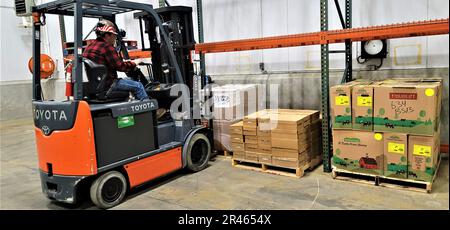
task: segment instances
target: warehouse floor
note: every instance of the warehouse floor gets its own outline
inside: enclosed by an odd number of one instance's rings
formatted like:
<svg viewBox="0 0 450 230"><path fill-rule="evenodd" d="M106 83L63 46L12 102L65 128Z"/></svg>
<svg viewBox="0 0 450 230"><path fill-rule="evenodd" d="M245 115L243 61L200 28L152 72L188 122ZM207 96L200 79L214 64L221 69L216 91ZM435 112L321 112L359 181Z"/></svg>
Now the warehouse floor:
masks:
<svg viewBox="0 0 450 230"><path fill-rule="evenodd" d="M333 180L330 174L323 172L320 166L300 179L257 172L235 168L231 166L230 159L223 157L217 157L210 162L209 168L194 174L187 174L183 172L177 172L147 184L131 191L126 201L113 209L445 209L449 210L449 166L448 157L443 158L436 181L433 185L433 192L429 194L359 184L343 181ZM32 119L0 122L0 171L0 209L97 209L89 200L77 206L63 205L50 201L42 195L37 165L37 160Z"/></svg>

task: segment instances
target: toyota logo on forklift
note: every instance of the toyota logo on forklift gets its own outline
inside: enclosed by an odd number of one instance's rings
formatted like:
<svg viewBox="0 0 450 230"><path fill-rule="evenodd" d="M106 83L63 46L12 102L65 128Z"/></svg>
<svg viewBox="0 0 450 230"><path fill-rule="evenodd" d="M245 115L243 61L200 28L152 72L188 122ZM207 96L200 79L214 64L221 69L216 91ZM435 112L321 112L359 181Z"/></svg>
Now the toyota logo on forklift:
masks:
<svg viewBox="0 0 450 230"><path fill-rule="evenodd" d="M49 135L50 131L50 128L47 126L42 126L41 130L42 130L45 135Z"/></svg>
<svg viewBox="0 0 450 230"><path fill-rule="evenodd" d="M151 108L155 108L155 106L153 102L147 102L149 103L134 105L135 106L131 106L131 110L134 112L138 112L144 110L150 109Z"/></svg>
<svg viewBox="0 0 450 230"><path fill-rule="evenodd" d="M67 117L64 111L65 110L58 111L60 110L47 110L35 109L35 119L38 120L50 120L63 121L61 120L67 121Z"/></svg>
<svg viewBox="0 0 450 230"><path fill-rule="evenodd" d="M33 114L41 183L44 193L49 199L67 203L81 203L81 194L88 194L93 203L100 208L105 209L116 206L124 200L127 191L145 183L181 169L197 172L206 168L211 154L212 132L211 126L194 125L205 122L212 125L212 120L195 120L191 118L178 119L170 116L170 105L179 98L169 95L172 88L178 84L188 85L191 91L206 91L203 87L208 83L207 76L194 76L194 67L189 58L190 51L194 49L194 42L192 19L192 8L179 6L153 9L152 5L125 1L108 1L73 0L48 2L32 8L33 17ZM146 75L137 68L125 73L129 78L142 83L149 98L142 101L130 99L130 91L122 90L113 90L106 82L112 77L108 74L117 70L109 68L105 65L83 57L83 49L88 49L90 44L103 41L100 39L83 41L82 32L83 17L94 18L104 18L114 22L117 14L132 13L135 19L144 21L145 30L140 26L141 44L150 44L150 47L142 47L140 52L128 51L122 38L125 34L119 31L116 24L105 26L103 32L116 34L118 46L124 59L132 59L137 57L148 58L152 52L152 64L140 62L140 65L147 68ZM73 15L74 29L73 53L65 58L70 60L74 67L66 69L71 72L66 101L45 101L42 97L40 62L41 46L40 28L46 24L41 21L45 14ZM178 25L182 29L171 31L171 37L167 33L167 25ZM176 50L171 44L177 44ZM84 75L88 82L83 82ZM85 73L80 67L84 65ZM85 11L76 9L90 9Z"/></svg>

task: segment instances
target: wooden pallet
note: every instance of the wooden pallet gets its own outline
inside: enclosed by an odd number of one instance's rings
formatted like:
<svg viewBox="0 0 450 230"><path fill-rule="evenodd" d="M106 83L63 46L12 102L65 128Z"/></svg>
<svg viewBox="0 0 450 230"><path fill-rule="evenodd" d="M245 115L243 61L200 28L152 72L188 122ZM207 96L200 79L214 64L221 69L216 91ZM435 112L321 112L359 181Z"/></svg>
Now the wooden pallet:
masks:
<svg viewBox="0 0 450 230"><path fill-rule="evenodd" d="M410 179L394 178L388 177L381 175L374 175L368 174L349 171L332 167L332 177L339 180L348 181L371 185L393 188L418 192L431 193L432 189L432 185L437 175L441 160L441 157L439 157L435 173L431 182L419 181L414 180Z"/></svg>
<svg viewBox="0 0 450 230"><path fill-rule="evenodd" d="M290 177L299 178L303 177L306 170L310 168L310 165L308 164L302 166L297 168L287 168L260 162L253 161L241 159L232 159L232 166L238 168L267 173L278 175L286 176Z"/></svg>

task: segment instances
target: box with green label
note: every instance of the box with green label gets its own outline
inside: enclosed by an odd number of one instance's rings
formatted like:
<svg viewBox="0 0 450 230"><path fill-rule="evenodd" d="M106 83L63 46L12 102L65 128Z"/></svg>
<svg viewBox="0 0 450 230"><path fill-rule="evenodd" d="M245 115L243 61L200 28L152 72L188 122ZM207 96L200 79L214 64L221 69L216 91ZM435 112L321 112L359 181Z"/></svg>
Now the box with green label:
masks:
<svg viewBox="0 0 450 230"><path fill-rule="evenodd" d="M442 82L436 81L400 82L394 82L388 83L384 82L374 87L374 131L381 132L396 132L419 135L433 136L439 127L440 121L441 98L442 92Z"/></svg>
<svg viewBox="0 0 450 230"><path fill-rule="evenodd" d="M373 107L374 85L379 84L374 82L366 84L362 84L353 86L352 91L352 122L353 120L352 128L355 130L360 130L373 131Z"/></svg>
<svg viewBox="0 0 450 230"><path fill-rule="evenodd" d="M411 179L423 181L432 182L436 169L439 156L440 146L440 138L439 131L430 137L422 136L410 135L408 139L408 145L409 143L408 152L408 178Z"/></svg>
<svg viewBox="0 0 450 230"><path fill-rule="evenodd" d="M407 178L408 166L407 158L408 154L408 135L400 133L384 133L384 175L389 177L398 178Z"/></svg>
<svg viewBox="0 0 450 230"><path fill-rule="evenodd" d="M333 151L332 164L335 168L342 169L354 172L371 174L376 175L383 175L383 166L384 162L383 149L383 134L365 131L333 130Z"/></svg>
<svg viewBox="0 0 450 230"><path fill-rule="evenodd" d="M352 87L362 83L358 81L354 81L344 84L337 85L330 88L330 109L333 129L352 129Z"/></svg>

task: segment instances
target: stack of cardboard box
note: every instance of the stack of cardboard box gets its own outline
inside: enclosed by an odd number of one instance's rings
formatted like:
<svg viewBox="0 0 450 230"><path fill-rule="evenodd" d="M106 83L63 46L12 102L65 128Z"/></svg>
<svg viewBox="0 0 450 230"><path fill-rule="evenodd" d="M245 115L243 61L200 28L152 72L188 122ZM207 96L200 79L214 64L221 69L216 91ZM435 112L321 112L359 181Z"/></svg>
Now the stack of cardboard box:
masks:
<svg viewBox="0 0 450 230"><path fill-rule="evenodd" d="M245 157L244 135L243 128L243 122L241 121L230 126L231 138L231 147L233 151L233 155L243 158Z"/></svg>
<svg viewBox="0 0 450 230"><path fill-rule="evenodd" d="M257 132L258 140L258 161L262 163L271 164L272 164L272 150L271 131L270 124L271 126L270 119L270 115L263 111L259 113L258 118L258 128Z"/></svg>
<svg viewBox="0 0 450 230"><path fill-rule="evenodd" d="M431 181L434 175L439 154L439 135L442 86L442 79L390 79L379 82L353 82L331 88L330 97L332 107L333 139L333 153L332 164L337 168L353 171L399 178L406 178L424 181Z"/></svg>
<svg viewBox="0 0 450 230"><path fill-rule="evenodd" d="M257 153L258 147L257 125L257 112L244 117L243 124L244 135L245 145L245 159L250 161L254 161L257 162L258 160L258 151Z"/></svg>
<svg viewBox="0 0 450 230"><path fill-rule="evenodd" d="M243 123L245 150L245 158L233 156L237 160L243 160L288 168L297 168L309 164L313 160L318 161L321 155L321 144L320 115L318 111L310 110L262 110L244 117Z"/></svg>

